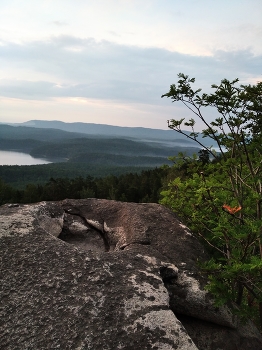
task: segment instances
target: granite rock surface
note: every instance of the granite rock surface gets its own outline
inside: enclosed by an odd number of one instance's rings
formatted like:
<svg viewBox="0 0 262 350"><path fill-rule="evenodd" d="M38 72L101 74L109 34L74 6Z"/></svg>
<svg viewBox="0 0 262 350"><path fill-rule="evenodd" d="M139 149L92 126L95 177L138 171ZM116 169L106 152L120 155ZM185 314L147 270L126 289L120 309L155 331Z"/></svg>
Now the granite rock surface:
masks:
<svg viewBox="0 0 262 350"><path fill-rule="evenodd" d="M198 262L207 258L206 253L199 242L171 211L158 204L137 204L95 199L67 200L56 202L43 202L27 205L5 205L0 208L1 294L0 335L0 348L13 350L58 349L98 349L122 349L237 350L262 350L262 339L260 334L252 324L241 324L227 307L217 308L204 288L206 281L199 271Z"/></svg>

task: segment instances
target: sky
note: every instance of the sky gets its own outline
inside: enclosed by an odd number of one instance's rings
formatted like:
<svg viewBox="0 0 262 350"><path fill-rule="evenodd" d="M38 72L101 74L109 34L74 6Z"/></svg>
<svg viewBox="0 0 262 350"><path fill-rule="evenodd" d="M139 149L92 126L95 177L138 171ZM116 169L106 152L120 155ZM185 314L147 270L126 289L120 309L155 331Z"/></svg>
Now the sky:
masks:
<svg viewBox="0 0 262 350"><path fill-rule="evenodd" d="M201 87L204 92L209 92L211 84L219 84L223 78L231 80L239 78L241 84L255 84L262 79L262 0L256 0L66 0L0 0L0 122L21 123L30 120L60 120L66 122L81 122L136 127L167 129L167 119L193 117L184 106L161 96L169 91L170 85L177 82L177 74L181 72L196 78L195 88ZM196 127L201 128L200 122Z"/></svg>

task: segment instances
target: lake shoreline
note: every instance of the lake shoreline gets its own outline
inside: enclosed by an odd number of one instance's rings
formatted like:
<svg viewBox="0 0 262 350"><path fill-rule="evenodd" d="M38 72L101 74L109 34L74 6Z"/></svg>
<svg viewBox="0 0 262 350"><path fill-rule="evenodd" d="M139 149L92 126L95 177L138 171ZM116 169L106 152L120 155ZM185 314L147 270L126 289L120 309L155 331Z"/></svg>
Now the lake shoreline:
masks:
<svg viewBox="0 0 262 350"><path fill-rule="evenodd" d="M16 165L34 165L49 164L55 162L51 160L43 158L36 158L32 157L29 153L22 152L17 150L0 150L0 165L5 165L9 166Z"/></svg>

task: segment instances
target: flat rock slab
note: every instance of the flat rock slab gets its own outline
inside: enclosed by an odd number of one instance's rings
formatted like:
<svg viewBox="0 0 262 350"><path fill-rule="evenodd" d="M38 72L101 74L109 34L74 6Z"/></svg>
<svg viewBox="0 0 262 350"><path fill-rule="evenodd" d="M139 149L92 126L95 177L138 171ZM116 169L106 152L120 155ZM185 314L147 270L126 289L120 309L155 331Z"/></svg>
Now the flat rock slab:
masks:
<svg viewBox="0 0 262 350"><path fill-rule="evenodd" d="M198 241L170 210L156 204L145 204L125 203L107 200L87 199L85 200L66 200L58 202L44 202L21 206L5 205L0 208L1 289L0 340L0 349L80 349L178 349L182 350L243 349L262 349L261 335L252 324L241 326L228 308L215 308L211 298L203 288L206 282L198 270L197 259L206 259L206 254Z"/></svg>

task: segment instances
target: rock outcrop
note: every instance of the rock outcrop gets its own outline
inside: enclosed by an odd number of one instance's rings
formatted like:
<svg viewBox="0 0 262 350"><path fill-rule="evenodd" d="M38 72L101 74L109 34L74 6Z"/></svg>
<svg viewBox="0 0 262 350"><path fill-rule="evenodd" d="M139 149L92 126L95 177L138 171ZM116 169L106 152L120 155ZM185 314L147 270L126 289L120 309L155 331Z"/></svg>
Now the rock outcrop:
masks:
<svg viewBox="0 0 262 350"><path fill-rule="evenodd" d="M199 242L171 211L157 204L139 204L93 199L84 200L66 200L58 202L44 202L28 205L3 205L0 209L1 288L0 349L37 350L41 349L114 350L120 349L239 350L262 350L262 339L260 334L252 324L241 324L227 307L216 308L204 287L206 280L200 274L197 261L206 258L206 254Z"/></svg>

